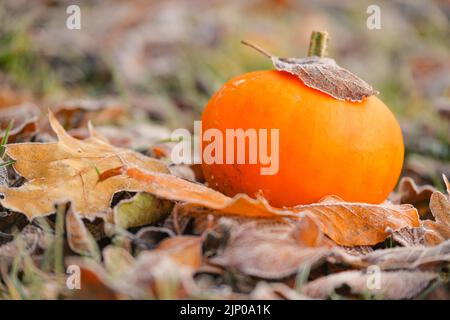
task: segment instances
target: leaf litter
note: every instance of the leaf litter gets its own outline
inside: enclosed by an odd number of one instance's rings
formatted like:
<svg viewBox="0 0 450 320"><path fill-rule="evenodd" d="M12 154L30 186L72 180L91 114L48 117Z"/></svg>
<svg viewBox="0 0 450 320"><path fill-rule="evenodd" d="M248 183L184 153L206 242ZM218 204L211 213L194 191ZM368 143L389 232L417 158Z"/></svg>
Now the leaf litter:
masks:
<svg viewBox="0 0 450 320"><path fill-rule="evenodd" d="M32 261L47 261L40 267L54 273L55 290L70 298L106 298L110 299L135 298L273 298L290 299L331 298L337 294L350 298L372 296L396 299L416 298L433 283L439 282L450 261L449 238L449 200L447 195L428 187L419 187L412 181L402 182L396 204L387 202L378 205L346 202L334 196L327 197L317 203L289 208L273 208L260 194L253 198L243 194L230 198L191 179L183 179L172 174L164 162L125 148L113 146L89 124L90 136L83 140L75 139L67 133L50 112L49 121L58 138L56 142L41 143L27 142L8 144L5 151L7 156L16 162L8 168L9 177L24 177L22 184L7 183L0 186L2 209L11 214L24 214L30 222L22 231L8 233L11 240L0 246L0 254L8 265L17 259L18 245L23 242ZM65 259L65 266L75 262L81 266L83 289L74 294L66 291L56 266L59 258ZM373 264L380 268L381 290L367 292L368 270ZM416 208L405 200L423 202L430 198L431 219L420 218ZM58 218L54 219L55 207L64 202L71 202L65 213L65 229L58 229ZM53 238L64 239L63 247L54 246ZM21 268L31 268L23 261L30 261L24 256ZM389 241L398 247L391 248L387 245Z"/></svg>

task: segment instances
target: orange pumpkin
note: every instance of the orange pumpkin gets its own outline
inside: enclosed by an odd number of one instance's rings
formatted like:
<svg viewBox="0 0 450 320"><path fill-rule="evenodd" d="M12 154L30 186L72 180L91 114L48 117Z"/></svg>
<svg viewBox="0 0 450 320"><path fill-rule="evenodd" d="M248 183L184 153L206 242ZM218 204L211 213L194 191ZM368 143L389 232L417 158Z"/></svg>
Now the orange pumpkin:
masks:
<svg viewBox="0 0 450 320"><path fill-rule="evenodd" d="M268 166L259 162L255 164L236 164L202 163L203 172L209 186L230 196L243 192L253 197L260 190L271 205L282 207L316 202L327 195L336 195L348 201L375 203L383 202L395 186L401 171L404 154L404 148L401 130L397 120L385 104L375 96L371 96L360 102L341 101L305 85L298 77L282 71L271 70L253 72L239 76L229 81L211 98L204 111L202 118L202 132L212 128L218 129L225 137L227 129L279 129L279 171L273 175L262 175L260 169ZM211 142L202 142L203 150ZM226 154L226 146L224 142L223 153ZM249 145L245 147L248 156Z"/></svg>

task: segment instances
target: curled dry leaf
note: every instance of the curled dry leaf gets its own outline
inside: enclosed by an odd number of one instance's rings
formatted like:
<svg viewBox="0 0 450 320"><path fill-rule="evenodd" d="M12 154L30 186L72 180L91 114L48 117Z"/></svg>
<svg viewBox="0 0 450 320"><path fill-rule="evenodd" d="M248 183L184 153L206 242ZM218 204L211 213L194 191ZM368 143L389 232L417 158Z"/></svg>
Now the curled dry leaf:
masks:
<svg viewBox="0 0 450 320"><path fill-rule="evenodd" d="M167 172L166 166L158 161L129 150L113 147L103 140L91 128L91 138L84 140L77 140L66 133L51 112L49 116L50 123L58 138L58 143L34 143L12 144L7 145L6 152L11 158L15 160L14 169L21 175L29 181L17 188L10 188L0 185L0 192L6 197L0 201L3 206L12 210L24 213L29 219L54 213L54 203L59 202L71 201L73 211L83 217L92 219L98 216L103 216L109 209L111 199L114 193L122 190L133 191L140 191L145 189L144 184L125 175L118 175L110 177L101 174L111 169L127 165L133 166L152 171Z"/></svg>
<svg viewBox="0 0 450 320"><path fill-rule="evenodd" d="M402 180L399 190L399 195L398 199L400 202L410 200L420 207L429 201L429 210L434 220L420 220L420 227L413 227L407 226L392 232L392 236L395 241L401 245L406 246L423 246L421 245L434 246L450 238L450 203L448 197L430 186L426 186L418 187L411 178L407 178ZM447 179L444 174L444 182L449 190ZM425 211L428 212L428 205Z"/></svg>
<svg viewBox="0 0 450 320"><path fill-rule="evenodd" d="M26 103L14 106L2 109L0 115L0 128L2 131L6 129L11 121L14 123L8 135L8 140L10 143L15 142L20 142L27 141L32 135L36 133L38 116L39 116L40 112L39 108L35 105L30 103ZM0 132L0 136L3 136L3 132Z"/></svg>
<svg viewBox="0 0 450 320"><path fill-rule="evenodd" d="M251 222L240 226L236 230L232 231L232 235L224 251L217 256L211 259L212 263L241 272L247 275L254 276L266 279L281 279L292 275L298 272L302 268L309 267L314 267L322 263L330 251L326 246L314 248L307 246L321 237L317 234L311 234L321 232L317 229L311 228L315 231L308 230L304 236L298 235L306 229L294 224L286 223L262 222ZM299 223L304 223L310 218L306 218Z"/></svg>
<svg viewBox="0 0 450 320"><path fill-rule="evenodd" d="M427 243L426 231L421 225L421 227L415 228L405 227L395 231L392 233L392 237L395 242L405 247L422 246Z"/></svg>
<svg viewBox="0 0 450 320"><path fill-rule="evenodd" d="M432 245L450 239L450 202L449 197L445 195L438 191L436 191L431 195L430 204L430 209L435 220L436 221L428 220L422 221L422 226L425 231L425 236L428 243ZM444 175L444 180L446 184L448 191L449 185L446 177Z"/></svg>
<svg viewBox="0 0 450 320"><path fill-rule="evenodd" d="M116 121L124 114L125 108L123 105L111 99L94 100L86 99L77 99L73 100L69 100L59 104L53 108L56 118L63 123L64 123L67 129L73 129L87 126L89 121L95 124L101 124L110 123Z"/></svg>
<svg viewBox="0 0 450 320"><path fill-rule="evenodd" d="M148 193L140 192L130 199L126 199L119 202L113 209L113 214L114 224L119 227L124 229L151 224L167 216L171 212L173 205L170 201L159 199Z"/></svg>
<svg viewBox="0 0 450 320"><path fill-rule="evenodd" d="M359 271L346 271L319 278L303 286L302 293L313 298L324 299L335 293L339 288L348 287L350 296L357 296L367 294L385 299L410 299L415 297L425 290L430 284L438 278L437 274L432 272L410 271L381 272L376 275Z"/></svg>
<svg viewBox="0 0 450 320"><path fill-rule="evenodd" d="M427 185L422 186L418 186L412 178L408 177L403 177L399 183L398 191L396 197L395 202L401 204L410 204L417 208L421 216L424 216L428 211L428 206L431 196L436 190L433 186Z"/></svg>
<svg viewBox="0 0 450 320"><path fill-rule="evenodd" d="M444 224L450 227L450 202L447 196L438 191L437 191L432 194L430 202L430 208L432 212L436 222L443 224Z"/></svg>
<svg viewBox="0 0 450 320"><path fill-rule="evenodd" d="M97 248L95 240L86 227L80 216L69 209L66 215L66 222L67 238L69 246L73 251L81 255L98 256Z"/></svg>

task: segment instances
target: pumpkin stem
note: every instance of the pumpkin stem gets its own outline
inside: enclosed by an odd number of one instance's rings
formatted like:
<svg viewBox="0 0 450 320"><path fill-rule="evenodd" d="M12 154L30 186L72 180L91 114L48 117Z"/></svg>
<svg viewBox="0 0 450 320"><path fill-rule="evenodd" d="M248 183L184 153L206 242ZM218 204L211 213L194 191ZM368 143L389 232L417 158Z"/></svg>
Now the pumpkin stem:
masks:
<svg viewBox="0 0 450 320"><path fill-rule="evenodd" d="M241 43L250 47L254 49L264 55L268 58L272 58L273 56L273 55L260 47L254 44L248 42L244 40L241 40Z"/></svg>
<svg viewBox="0 0 450 320"><path fill-rule="evenodd" d="M325 31L313 31L311 35L311 39L309 45L308 56L312 56L325 57L328 55L328 50L329 34Z"/></svg>

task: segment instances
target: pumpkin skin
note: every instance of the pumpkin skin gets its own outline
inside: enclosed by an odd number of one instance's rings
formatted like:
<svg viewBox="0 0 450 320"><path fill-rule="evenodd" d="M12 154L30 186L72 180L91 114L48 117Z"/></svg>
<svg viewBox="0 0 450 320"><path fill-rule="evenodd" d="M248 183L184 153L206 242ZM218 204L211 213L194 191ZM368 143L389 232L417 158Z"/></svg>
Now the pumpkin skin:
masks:
<svg viewBox="0 0 450 320"><path fill-rule="evenodd" d="M275 207L292 206L316 202L328 195L336 195L347 201L374 203L380 203L384 201L396 185L403 164L404 146L400 127L395 117L385 104L374 95L359 103L338 100L328 95L304 85L302 81L295 76L281 71L271 70L252 72L236 77L225 84L209 101L202 115L202 127L203 133L210 128L219 129L225 138L225 129L279 129L279 171L274 175L261 175L260 168L269 166L260 163L254 164L218 164L207 164L202 160L202 169L209 186L229 196L245 193L253 197L261 190L264 197ZM211 142L202 140L202 150ZM223 153L225 158L226 143L224 137ZM246 155L250 148L246 143Z"/></svg>

